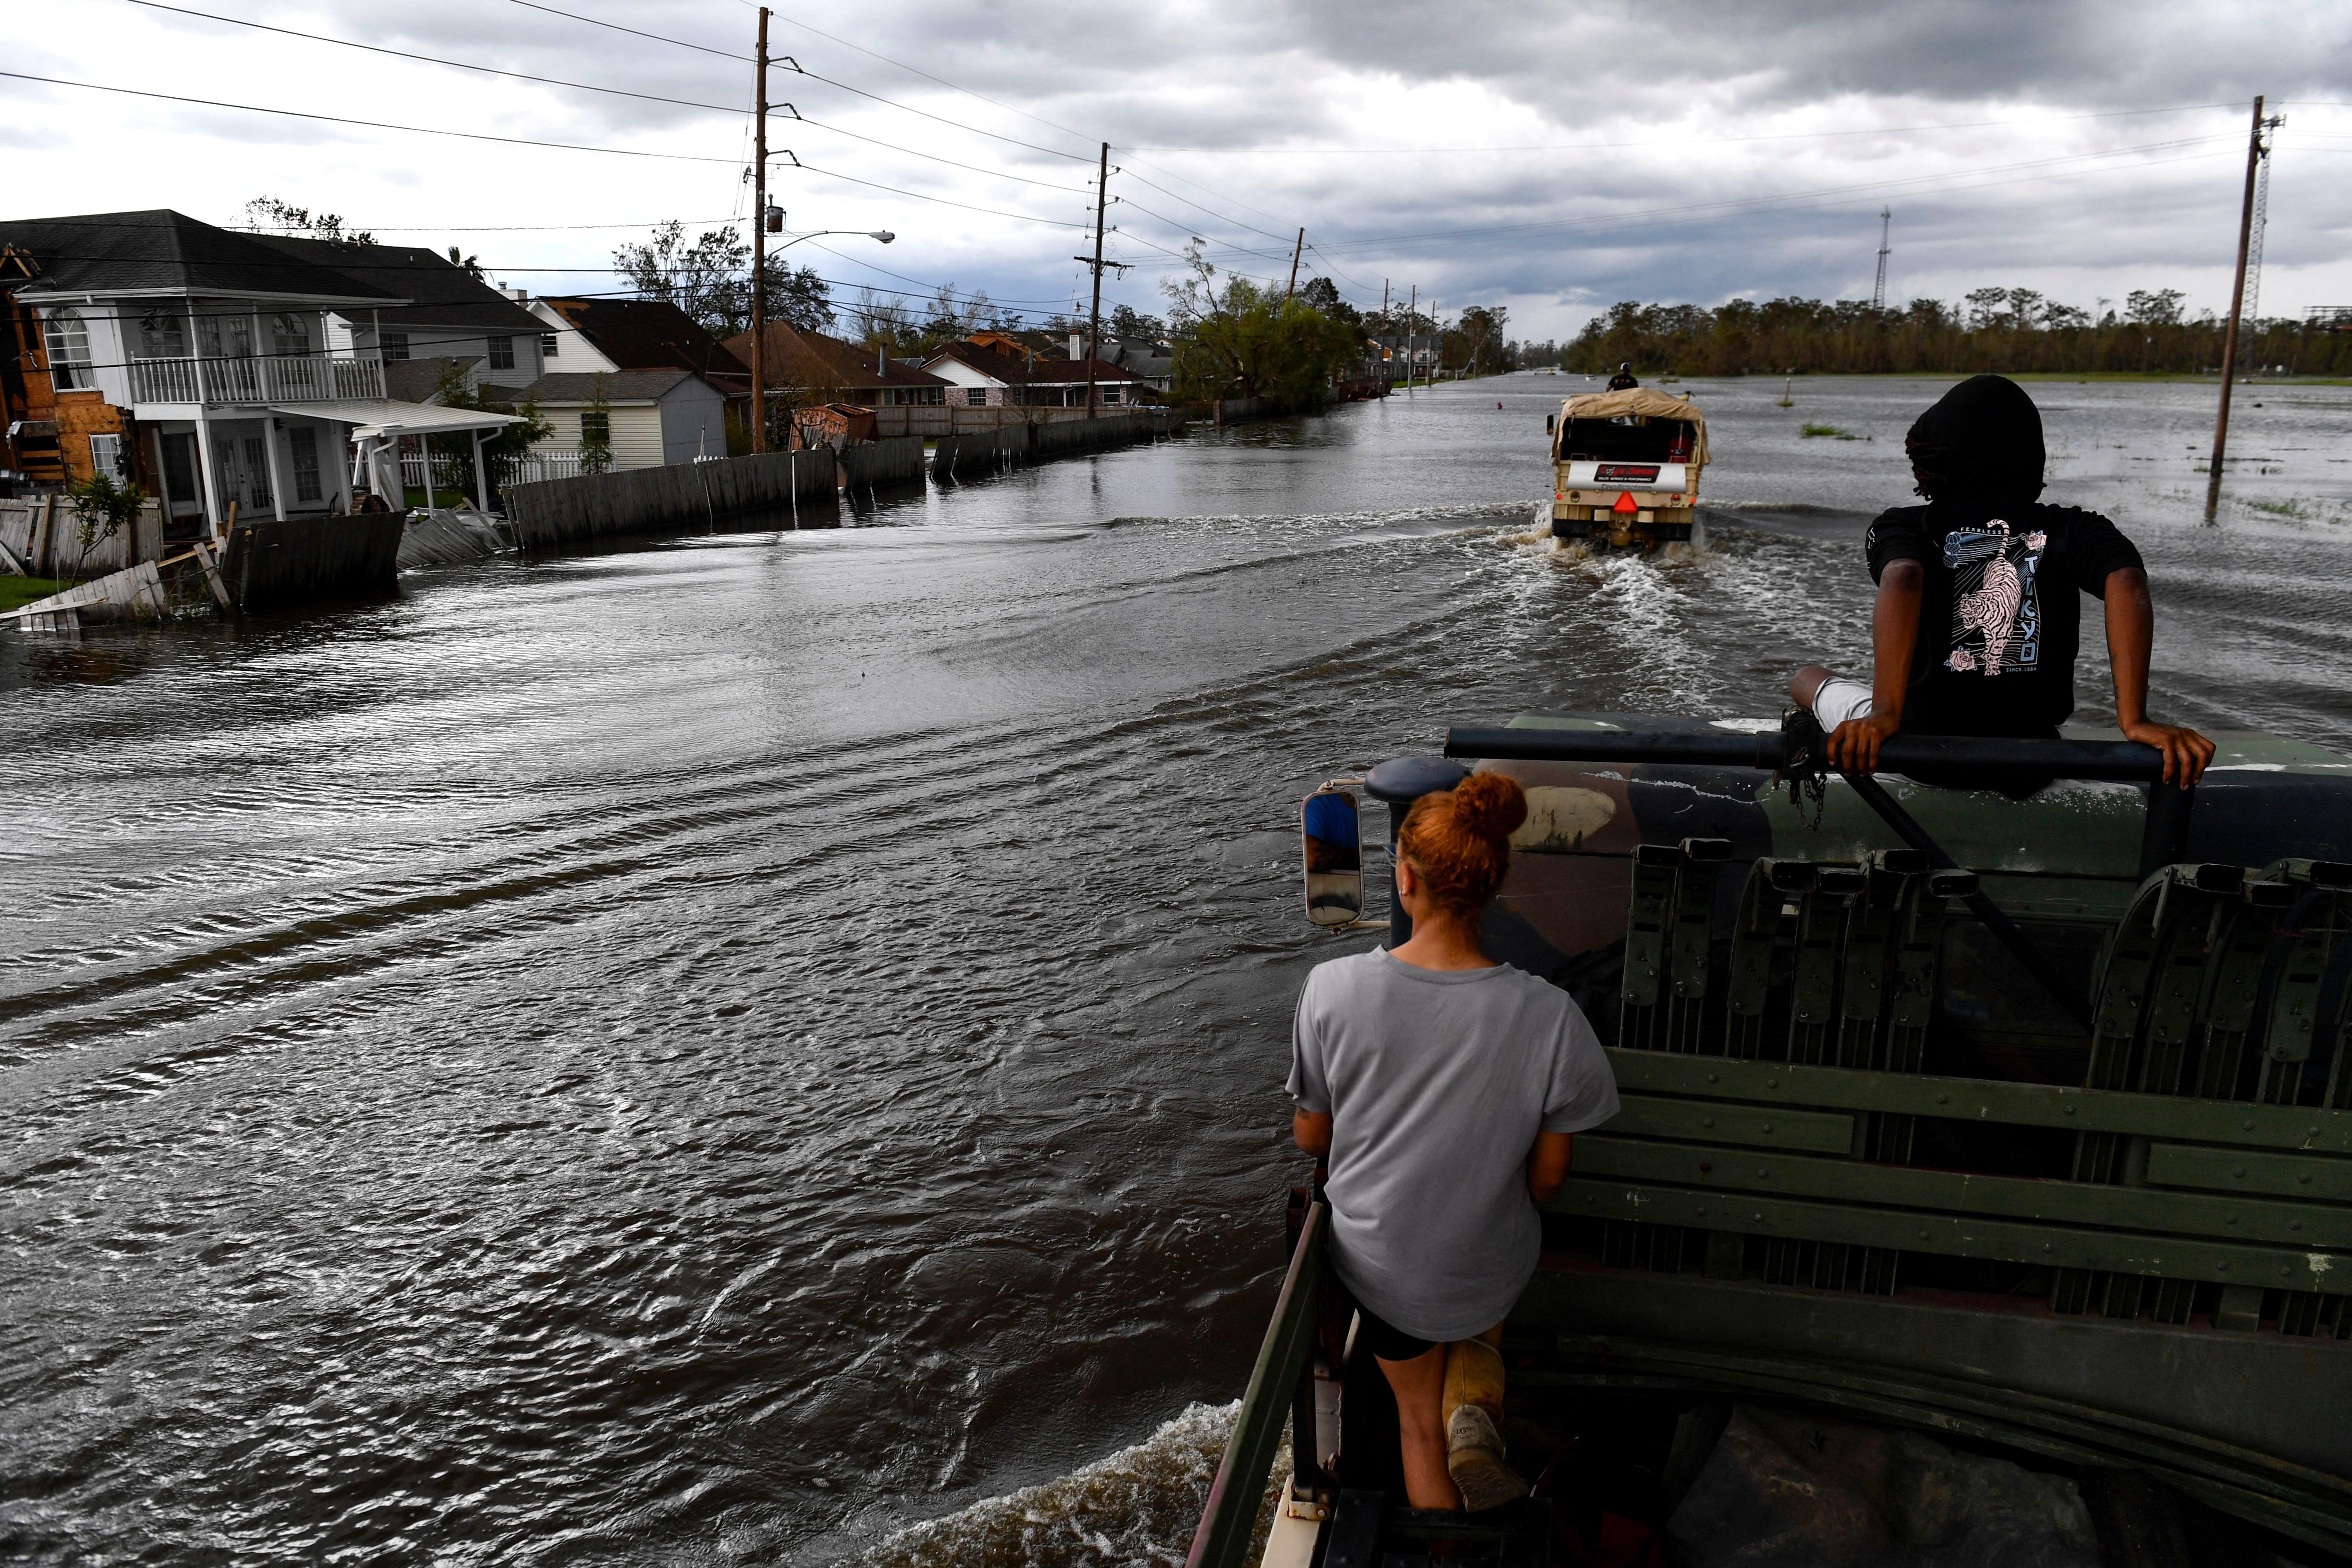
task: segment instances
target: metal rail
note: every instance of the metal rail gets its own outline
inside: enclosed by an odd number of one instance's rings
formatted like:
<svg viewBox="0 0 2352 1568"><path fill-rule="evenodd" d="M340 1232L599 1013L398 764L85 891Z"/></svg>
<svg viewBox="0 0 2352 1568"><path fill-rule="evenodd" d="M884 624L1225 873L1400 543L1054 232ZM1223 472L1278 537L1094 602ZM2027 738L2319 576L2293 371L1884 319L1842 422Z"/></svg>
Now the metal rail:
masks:
<svg viewBox="0 0 2352 1568"><path fill-rule="evenodd" d="M1186 1560L1187 1568L1244 1568L1286 1417L1291 1414L1294 1392L1308 1363L1319 1318L1329 1213L1328 1205L1317 1201L1309 1208L1245 1393L1236 1423L1210 1489L1207 1503ZM1314 1438L1310 1428L1304 1439L1310 1448Z"/></svg>
<svg viewBox="0 0 2352 1568"><path fill-rule="evenodd" d="M2142 876L2185 858L2193 790L2165 782L2163 752L2132 742L2053 741L1896 734L1881 744L1879 766L1887 773L1979 773L1990 785L2007 778L2033 777L2147 783L2151 787L2139 868ZM1790 763L1791 737L1780 730L1748 734L1663 733L1623 731L1454 727L1448 730L1444 754L1451 758L1727 767L1780 773ZM1983 924L2086 1032L2090 1023L2088 998L2074 994L2055 967L1980 890L1964 900ZM1959 866L1870 774L1841 771L1850 787L1908 845L1926 853L1938 868Z"/></svg>
<svg viewBox="0 0 2352 1568"><path fill-rule="evenodd" d="M1710 734L1454 726L1448 731L1444 754L1451 758L1718 766L1779 772L1789 763L1789 738L1781 731ZM2163 779L2164 755L2154 747L2129 742L2050 741L1896 734L1881 746L1880 769L1885 772L1969 770L1989 773L2149 783Z"/></svg>

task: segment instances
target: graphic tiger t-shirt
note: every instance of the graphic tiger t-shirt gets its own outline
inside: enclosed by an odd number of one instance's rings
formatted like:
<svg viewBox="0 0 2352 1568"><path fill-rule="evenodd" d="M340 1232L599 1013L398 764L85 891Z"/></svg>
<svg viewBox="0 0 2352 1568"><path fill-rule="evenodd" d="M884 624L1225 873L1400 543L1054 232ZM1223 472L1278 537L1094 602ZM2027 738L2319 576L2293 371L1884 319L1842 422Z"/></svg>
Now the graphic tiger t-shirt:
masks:
<svg viewBox="0 0 2352 1568"><path fill-rule="evenodd" d="M1864 544L1874 581L1895 560L1916 560L1925 573L1924 596L1903 727L1912 732L1991 736L2046 736L2072 713L2082 593L2103 598L2107 576L2118 569L2144 567L2138 552L2107 518L2084 510L2032 503L2007 508L1940 503L1887 510L1871 524Z"/></svg>

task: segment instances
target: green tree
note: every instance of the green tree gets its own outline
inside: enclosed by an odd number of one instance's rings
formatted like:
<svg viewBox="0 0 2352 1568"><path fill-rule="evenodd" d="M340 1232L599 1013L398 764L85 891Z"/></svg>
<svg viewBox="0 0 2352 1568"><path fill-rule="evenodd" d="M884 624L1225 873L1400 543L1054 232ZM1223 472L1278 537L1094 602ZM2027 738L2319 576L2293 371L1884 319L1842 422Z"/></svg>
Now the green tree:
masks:
<svg viewBox="0 0 2352 1568"><path fill-rule="evenodd" d="M76 575L81 574L89 552L100 542L132 525L148 498L142 488L134 481L99 468L88 479L72 483L67 489L77 527L78 552Z"/></svg>
<svg viewBox="0 0 2352 1568"><path fill-rule="evenodd" d="M1202 243L1196 239L1185 252L1190 270L1182 279L1163 284L1175 336L1175 394L1186 402L1262 396L1281 409L1317 407L1327 400L1332 377L1359 350L1359 333L1301 299L1288 299L1246 277L1227 273L1220 283L1217 269L1202 257Z"/></svg>
<svg viewBox="0 0 2352 1568"><path fill-rule="evenodd" d="M581 451L583 472L600 475L611 468L613 459L610 422L611 409L608 395L609 375L599 374L592 384L592 397L581 416Z"/></svg>

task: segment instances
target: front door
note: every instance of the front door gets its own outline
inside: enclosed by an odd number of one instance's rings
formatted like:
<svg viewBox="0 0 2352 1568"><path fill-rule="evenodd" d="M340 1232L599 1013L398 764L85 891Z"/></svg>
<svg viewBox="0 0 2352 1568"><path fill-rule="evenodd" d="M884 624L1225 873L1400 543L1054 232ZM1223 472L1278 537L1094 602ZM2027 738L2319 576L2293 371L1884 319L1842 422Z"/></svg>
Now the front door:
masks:
<svg viewBox="0 0 2352 1568"><path fill-rule="evenodd" d="M220 500L224 516L230 503L237 504L240 517L247 521L274 512L264 434L216 436L215 442L217 478L222 492Z"/></svg>

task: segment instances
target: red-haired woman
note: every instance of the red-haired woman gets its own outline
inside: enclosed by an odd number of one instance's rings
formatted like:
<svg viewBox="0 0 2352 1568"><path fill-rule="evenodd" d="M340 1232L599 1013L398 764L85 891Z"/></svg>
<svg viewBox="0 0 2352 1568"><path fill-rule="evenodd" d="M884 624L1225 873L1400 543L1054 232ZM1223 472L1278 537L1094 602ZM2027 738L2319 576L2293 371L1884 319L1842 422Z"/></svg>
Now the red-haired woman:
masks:
<svg viewBox="0 0 2352 1568"><path fill-rule="evenodd" d="M1506 776L1483 773L1415 802L1398 832L1397 899L1412 921L1410 941L1318 965L1309 975L1296 1013L1291 1093L1297 1145L1328 1159L1334 1268L1359 1305L1359 1341L1372 1352L1395 1394L1408 1499L1420 1509L1492 1508L1524 1493L1527 1485L1507 1467L1501 1436L1501 1322L1534 1272L1541 1242L1537 1205L1556 1191L1569 1171L1570 1134L1606 1121L1619 1108L1613 1079L1595 1033L1568 994L1482 953L1479 918L1508 868L1509 836L1528 816L1522 788Z"/></svg>

